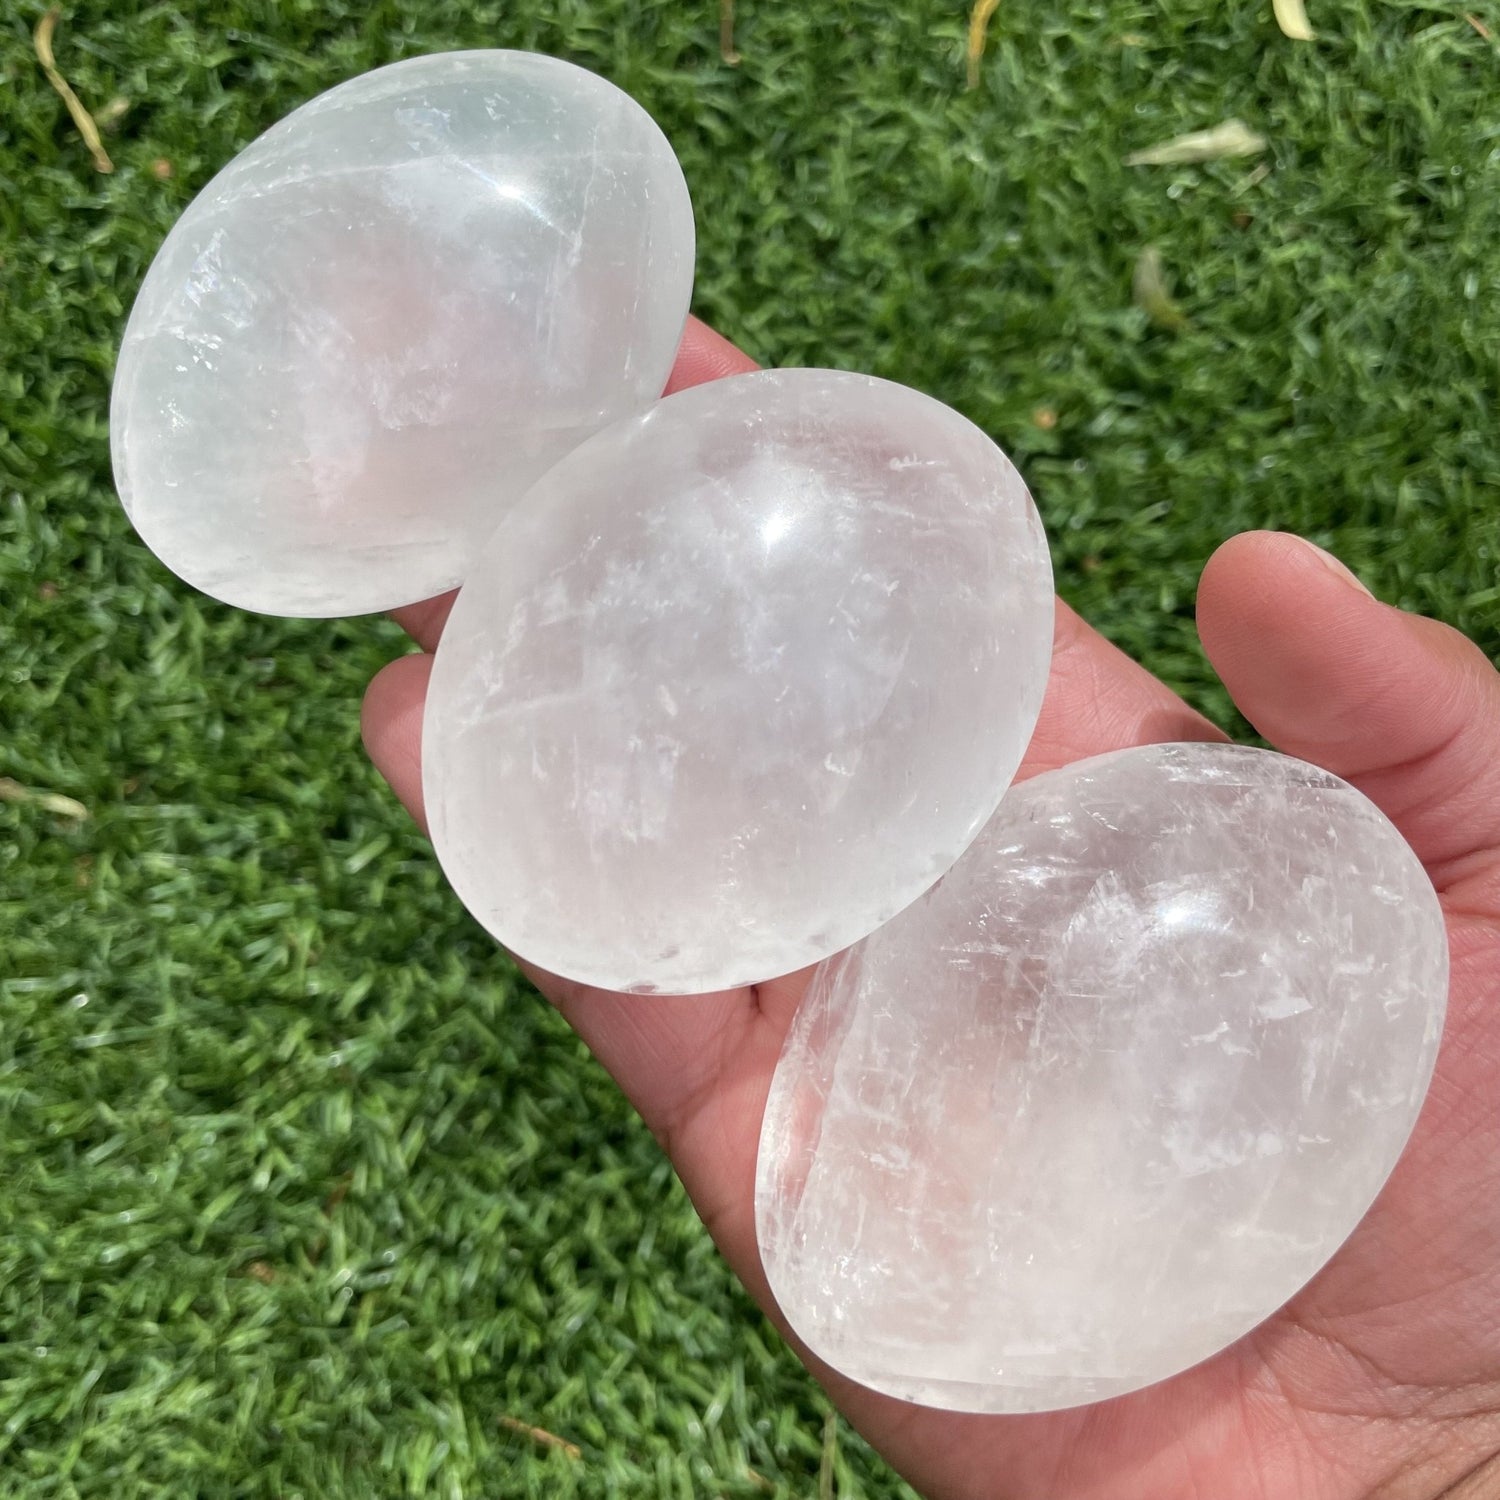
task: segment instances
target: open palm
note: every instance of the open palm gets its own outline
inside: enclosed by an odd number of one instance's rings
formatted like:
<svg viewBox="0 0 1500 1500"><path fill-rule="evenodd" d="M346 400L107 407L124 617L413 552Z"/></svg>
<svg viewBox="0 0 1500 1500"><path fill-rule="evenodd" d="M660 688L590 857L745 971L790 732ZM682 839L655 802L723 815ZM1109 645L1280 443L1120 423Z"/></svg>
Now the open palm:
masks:
<svg viewBox="0 0 1500 1500"><path fill-rule="evenodd" d="M860 1388L800 1351L854 1425L926 1495L1012 1500L1348 1500L1500 1496L1500 1044L1500 677L1474 646L1448 627L1376 603L1332 560L1291 536L1258 532L1233 539L1208 564L1199 593L1199 629L1209 656L1244 714L1276 746L1351 779L1392 817L1427 866L1447 912L1453 975L1447 1029L1430 1096L1406 1153L1371 1213L1329 1266L1280 1313L1221 1355L1159 1386L1094 1406L1034 1416L968 1416L914 1407ZM616 1079L663 1145L728 1262L778 1323L755 1244L753 1194L759 1125L774 1068L807 974L717 995L669 998L614 995L529 971ZM1051 681L1021 777L1114 749L1150 742L1221 737L1216 729L1059 603ZM372 682L365 705L365 739L375 761L414 816L421 820L420 727L430 656L396 660ZM749 369L752 362L697 323L684 341L672 389ZM427 652L436 644L450 601L438 599L399 616Z"/></svg>

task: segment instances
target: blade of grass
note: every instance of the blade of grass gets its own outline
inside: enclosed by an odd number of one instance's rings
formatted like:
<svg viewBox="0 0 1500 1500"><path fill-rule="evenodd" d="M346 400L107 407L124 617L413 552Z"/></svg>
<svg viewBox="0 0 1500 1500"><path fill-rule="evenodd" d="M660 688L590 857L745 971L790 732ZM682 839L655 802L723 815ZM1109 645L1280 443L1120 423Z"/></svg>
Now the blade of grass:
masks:
<svg viewBox="0 0 1500 1500"><path fill-rule="evenodd" d="M978 87L980 80L980 68L986 43L987 27L999 4L999 0L975 0L969 20L966 51L967 79L967 89L972 91Z"/></svg>
<svg viewBox="0 0 1500 1500"><path fill-rule="evenodd" d="M735 0L720 0L720 19L719 44L722 61L729 66L737 66L741 61L741 55L736 48L734 39L735 19Z"/></svg>
<svg viewBox="0 0 1500 1500"><path fill-rule="evenodd" d="M10 778L0 778L0 801L37 806L53 814L75 820L83 820L90 816L86 806L80 802L64 795L42 789L30 788Z"/></svg>
<svg viewBox="0 0 1500 1500"><path fill-rule="evenodd" d="M1226 158L1259 154L1267 148L1267 140L1236 118L1231 118L1209 129L1186 133L1128 155L1125 159L1126 166L1144 166L1193 164Z"/></svg>
<svg viewBox="0 0 1500 1500"><path fill-rule="evenodd" d="M1293 40L1310 41L1316 38L1308 20L1303 0L1273 0L1273 12L1278 25L1285 36Z"/></svg>
<svg viewBox="0 0 1500 1500"><path fill-rule="evenodd" d="M506 1415L501 1415L496 1419L502 1428L526 1437L541 1446L561 1452L571 1460L581 1460L582 1451L577 1445L546 1430Z"/></svg>
<svg viewBox="0 0 1500 1500"><path fill-rule="evenodd" d="M1169 292L1166 282L1160 253L1156 246L1147 246L1141 253L1134 271L1133 292L1135 302L1145 312L1152 323L1172 331L1179 331L1187 326L1188 320Z"/></svg>
<svg viewBox="0 0 1500 1500"><path fill-rule="evenodd" d="M91 154L95 167L102 173L112 173L115 166L104 147L98 126L92 116L56 66L52 43L61 12L56 8L51 8L41 17L36 26L33 39L36 56L49 83L61 98Z"/></svg>
<svg viewBox="0 0 1500 1500"><path fill-rule="evenodd" d="M838 1418L836 1411L829 1411L824 1420L818 1489L818 1500L834 1500L834 1464L837 1446Z"/></svg>

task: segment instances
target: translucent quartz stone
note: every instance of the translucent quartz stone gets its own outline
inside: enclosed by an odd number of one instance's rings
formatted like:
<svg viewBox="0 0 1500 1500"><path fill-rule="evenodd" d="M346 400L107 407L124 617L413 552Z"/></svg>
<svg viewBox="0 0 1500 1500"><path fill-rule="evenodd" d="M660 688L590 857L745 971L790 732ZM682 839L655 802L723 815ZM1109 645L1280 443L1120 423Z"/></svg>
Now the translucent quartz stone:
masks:
<svg viewBox="0 0 1500 1500"><path fill-rule="evenodd" d="M571 64L522 52L486 51L421 56L354 78L295 111L242 151L191 203L155 258L130 317L117 368L111 418L116 485L138 532L165 564L195 586L230 603L276 614L323 616L378 610L435 594L461 581L473 553L531 481L583 438L660 395L684 326L692 280L694 233L687 187L670 145L646 113L615 86Z"/></svg>
<svg viewBox="0 0 1500 1500"><path fill-rule="evenodd" d="M761 1138L756 1207L761 1258L782 1311L816 1353L861 1383L922 1404L980 1412L1036 1412L1123 1394L1193 1365L1244 1334L1299 1290L1354 1228L1391 1170L1414 1123L1433 1065L1446 1002L1447 954L1442 916L1424 870L1391 824L1357 791L1320 769L1268 752L1221 745L1169 745L1118 752L1038 777L1013 789L975 844L934 891L815 975L775 1073Z"/></svg>
<svg viewBox="0 0 1500 1500"><path fill-rule="evenodd" d="M958 413L915 391L862 375L793 369L744 375L687 390L591 439L542 479L488 545L459 596L433 666L424 733L425 794L434 846L459 897L511 950L551 971L610 989L699 993L767 979L841 950L910 902L950 866L992 813L1030 738L1048 672L1053 619L1050 564L1040 522L1021 479L997 446Z"/></svg>

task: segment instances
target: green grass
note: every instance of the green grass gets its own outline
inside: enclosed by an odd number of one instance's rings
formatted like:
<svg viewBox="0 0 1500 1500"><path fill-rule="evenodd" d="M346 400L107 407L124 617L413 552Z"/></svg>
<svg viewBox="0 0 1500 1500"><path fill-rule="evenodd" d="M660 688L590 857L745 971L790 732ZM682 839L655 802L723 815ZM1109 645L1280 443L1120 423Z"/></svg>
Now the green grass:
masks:
<svg viewBox="0 0 1500 1500"><path fill-rule="evenodd" d="M825 1404L722 1269L651 1141L579 1046L447 896L427 850L359 755L355 716L363 682L401 643L390 625L263 620L214 605L169 578L133 538L110 491L105 411L113 348L144 266L191 194L250 137L311 94L372 65L448 46L505 45L551 51L601 70L646 103L680 149L701 224L697 310L767 362L838 364L892 376L941 395L987 427L1021 462L1048 521L1063 595L1212 713L1232 721L1196 646L1190 617L1197 570L1220 539L1247 526L1292 526L1344 555L1384 598L1449 619L1499 650L1500 53L1450 4L1313 5L1318 44L1283 40L1266 3L1007 0L994 20L980 90L964 92L963 6L740 0L737 69L719 58L717 7L636 0L227 1L183 9L89 1L62 18L57 60L88 103L131 100L107 141L118 170L100 176L30 54L31 3L0 19L0 775L82 801L87 820L0 802L0 1495L34 1497L742 1496L816 1493ZM1270 140L1264 161L1129 170L1125 153L1236 115ZM1187 325L1155 327L1131 301L1132 271L1154 244ZM846 1429L839 1437L834 1492L845 1499L896 1493L895 1482ZM500 1419L543 1427L579 1445L579 1459L538 1446Z"/></svg>

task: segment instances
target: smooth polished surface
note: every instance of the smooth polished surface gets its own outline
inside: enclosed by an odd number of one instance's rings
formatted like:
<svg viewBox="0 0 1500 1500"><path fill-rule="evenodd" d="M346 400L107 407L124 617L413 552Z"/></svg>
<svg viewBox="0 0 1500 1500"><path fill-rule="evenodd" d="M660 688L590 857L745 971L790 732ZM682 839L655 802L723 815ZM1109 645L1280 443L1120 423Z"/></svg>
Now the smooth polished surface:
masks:
<svg viewBox="0 0 1500 1500"><path fill-rule="evenodd" d="M1232 1342L1284 1303L1349 1235L1393 1167L1417 1115L1433 1066L1446 1002L1447 946L1438 900L1412 851L1370 801L1325 771L1266 751L1222 745L1169 745L1117 752L1017 785L971 849L937 888L861 945L818 969L783 1050L762 1128L756 1206L760 1254L782 1312L818 1355L863 1384L927 1405L982 1412L1035 1412L1122 1394L1185 1369Z"/></svg>
<svg viewBox="0 0 1500 1500"><path fill-rule="evenodd" d="M425 796L435 848L460 898L497 938L544 969L611 989L699 993L769 979L837 952L904 907L949 867L994 810L1033 730L1048 672L1053 621L1050 565L1040 523L1021 479L997 446L959 414L916 391L861 375L794 369L745 375L684 391L591 440L546 476L493 539L458 598L433 665L424 732Z"/></svg>
<svg viewBox="0 0 1500 1500"><path fill-rule="evenodd" d="M324 617L383 609L434 595L461 581L479 546L539 474L595 430L654 401L665 384L684 325L692 282L694 234L688 193L672 148L644 110L606 80L556 58L494 50L419 57L362 75L312 100L246 147L189 206L154 260L126 326L110 411L116 486L138 532L169 568L214 597L267 613Z"/></svg>

